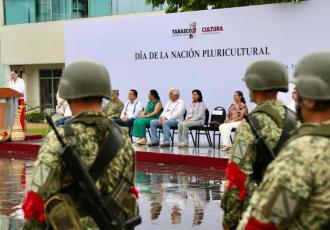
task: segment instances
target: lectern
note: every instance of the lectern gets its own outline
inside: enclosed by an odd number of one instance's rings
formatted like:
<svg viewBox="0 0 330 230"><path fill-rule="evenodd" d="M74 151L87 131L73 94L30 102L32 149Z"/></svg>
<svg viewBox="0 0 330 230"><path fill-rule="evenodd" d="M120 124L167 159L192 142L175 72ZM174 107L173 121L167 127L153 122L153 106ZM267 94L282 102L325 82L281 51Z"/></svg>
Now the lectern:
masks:
<svg viewBox="0 0 330 230"><path fill-rule="evenodd" d="M16 91L10 88L0 88L0 128L6 127L12 127L14 119L16 115L18 106L18 98L20 98L24 96L23 94Z"/></svg>

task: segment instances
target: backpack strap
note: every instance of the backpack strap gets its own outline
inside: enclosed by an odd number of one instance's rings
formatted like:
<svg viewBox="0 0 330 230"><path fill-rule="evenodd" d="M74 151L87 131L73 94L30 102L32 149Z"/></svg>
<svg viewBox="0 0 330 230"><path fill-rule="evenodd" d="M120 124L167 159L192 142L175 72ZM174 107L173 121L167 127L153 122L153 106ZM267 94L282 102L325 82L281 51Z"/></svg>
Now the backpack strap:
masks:
<svg viewBox="0 0 330 230"><path fill-rule="evenodd" d="M70 144L73 144L74 139L75 135L74 136L74 131L70 125L64 125L64 135L66 140L70 142Z"/></svg>
<svg viewBox="0 0 330 230"><path fill-rule="evenodd" d="M252 165L253 167L253 172L252 177L256 183L260 182L268 165L277 155L280 149L283 145L286 140L288 139L291 132L296 126L296 116L294 112L285 107L286 116L285 117L285 121L279 121L280 116L278 112L274 109L269 106L271 109L266 107L256 111L263 111L261 112L267 111L266 114L272 116L277 116L277 118L272 120L276 121L276 120L280 123L284 124L283 130L280 137L278 142L274 149L270 149L266 142L261 133L262 128L258 120L254 114L249 115L247 120L252 130L255 129L254 134L256 137L256 157Z"/></svg>
<svg viewBox="0 0 330 230"><path fill-rule="evenodd" d="M120 127L116 124L112 123L107 133L105 138L104 143L97 156L93 164L89 170L90 173L92 177L95 181L102 175L104 171L116 155L120 148L122 144L122 131Z"/></svg>
<svg viewBox="0 0 330 230"><path fill-rule="evenodd" d="M252 112L252 114L254 113L261 112L265 113L273 119L278 127L281 129L285 128L284 127L284 123L279 112L272 107L272 106L267 104L263 104L255 108Z"/></svg>
<svg viewBox="0 0 330 230"><path fill-rule="evenodd" d="M330 138L330 123L319 125L312 124L310 123L306 123L308 124L304 124L297 129L292 133L292 137L290 140L290 141L299 137L306 136L321 136Z"/></svg>
<svg viewBox="0 0 330 230"><path fill-rule="evenodd" d="M106 133L102 147L100 149L94 162L89 170L89 172L94 181L97 181L98 179L103 173L107 167L116 155L118 151L120 148L122 141L122 131L120 127L114 123L113 123L108 127L108 131ZM74 131L71 125L65 125L64 128L64 133L66 138L69 142L74 143L74 139L77 146L79 143L78 138L75 137Z"/></svg>
<svg viewBox="0 0 330 230"><path fill-rule="evenodd" d="M280 137L279 142L278 140L276 147L275 145L274 151L275 155L277 155L281 148L291 135L292 131L297 127L297 117L295 112L285 106L284 106L286 113L284 125L284 128Z"/></svg>

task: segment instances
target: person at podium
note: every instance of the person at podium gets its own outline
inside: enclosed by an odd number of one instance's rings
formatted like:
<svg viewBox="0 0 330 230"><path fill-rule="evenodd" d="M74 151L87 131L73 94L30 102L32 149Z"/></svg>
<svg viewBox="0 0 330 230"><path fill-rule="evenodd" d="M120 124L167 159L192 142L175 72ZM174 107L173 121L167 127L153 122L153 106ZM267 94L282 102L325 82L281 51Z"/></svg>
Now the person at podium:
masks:
<svg viewBox="0 0 330 230"><path fill-rule="evenodd" d="M25 121L25 103L26 99L25 90L25 83L23 79L18 76L18 71L16 70L12 70L10 74L11 76L9 83L9 88L10 88L19 92L23 94L23 97L19 98L18 99L18 105L23 107L20 118L21 125L23 130L25 131L26 130Z"/></svg>
<svg viewBox="0 0 330 230"><path fill-rule="evenodd" d="M16 70L12 70L10 74L11 76L11 78L9 82L9 88L13 89L23 94L24 96L21 98L19 99L23 99L25 101L26 96L25 95L25 83L23 79L19 77L18 76L18 71Z"/></svg>

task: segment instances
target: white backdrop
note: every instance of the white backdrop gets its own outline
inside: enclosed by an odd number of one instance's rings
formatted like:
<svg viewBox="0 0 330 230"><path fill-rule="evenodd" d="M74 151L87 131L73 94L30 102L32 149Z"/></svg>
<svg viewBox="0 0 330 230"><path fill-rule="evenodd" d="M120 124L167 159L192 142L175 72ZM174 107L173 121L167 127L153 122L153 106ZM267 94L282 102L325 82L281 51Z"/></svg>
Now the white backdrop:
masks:
<svg viewBox="0 0 330 230"><path fill-rule="evenodd" d="M228 107L232 102L232 95L235 90L242 90L248 102L248 92L244 84L241 80L248 65L255 60L265 58L272 58L279 59L287 65L290 73L298 59L310 51L322 49L329 49L330 35L330 0L314 0L295 4L294 3L244 7L154 16L129 17L122 19L100 19L71 22L65 23L65 56L66 64L83 59L94 60L106 65L110 73L113 87L120 90L121 100L126 101L128 89L133 88L138 90L140 99L145 103L149 89L157 89L164 103L168 100L167 93L169 87L179 87L182 97L187 103L191 103L191 90L198 88L203 92L204 99L209 110L218 105ZM290 94L280 94L280 98L288 104L290 100ZM212 50L217 55L211 56Z"/></svg>

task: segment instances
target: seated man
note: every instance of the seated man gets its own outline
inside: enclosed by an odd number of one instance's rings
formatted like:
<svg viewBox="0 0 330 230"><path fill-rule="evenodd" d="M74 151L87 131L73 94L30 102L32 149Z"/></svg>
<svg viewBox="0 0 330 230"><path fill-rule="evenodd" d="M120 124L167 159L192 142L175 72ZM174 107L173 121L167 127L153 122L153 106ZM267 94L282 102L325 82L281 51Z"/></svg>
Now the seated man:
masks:
<svg viewBox="0 0 330 230"><path fill-rule="evenodd" d="M122 111L124 107L124 103L119 99L119 90L112 90L111 99L111 101L103 108L103 112L106 116L108 118L115 119L120 117L121 111Z"/></svg>
<svg viewBox="0 0 330 230"><path fill-rule="evenodd" d="M135 89L131 89L129 92L128 96L129 100L125 103L124 108L122 111L119 119L115 119L114 122L121 126L132 127L133 125L134 120L142 113L143 109L142 103L136 99L138 94L136 90Z"/></svg>
<svg viewBox="0 0 330 230"><path fill-rule="evenodd" d="M180 91L179 90L175 88L171 88L169 91L169 99L170 99L167 103L162 113L161 114L159 119L153 120L150 122L151 134L151 143L148 144L148 146L155 146L159 145L159 138L157 134L157 128L158 128L162 127L163 131L163 144L160 145L160 147L169 147L170 145L170 128L174 128L178 126L178 123L182 121L185 111L185 105L183 100L179 99L180 95Z"/></svg>

